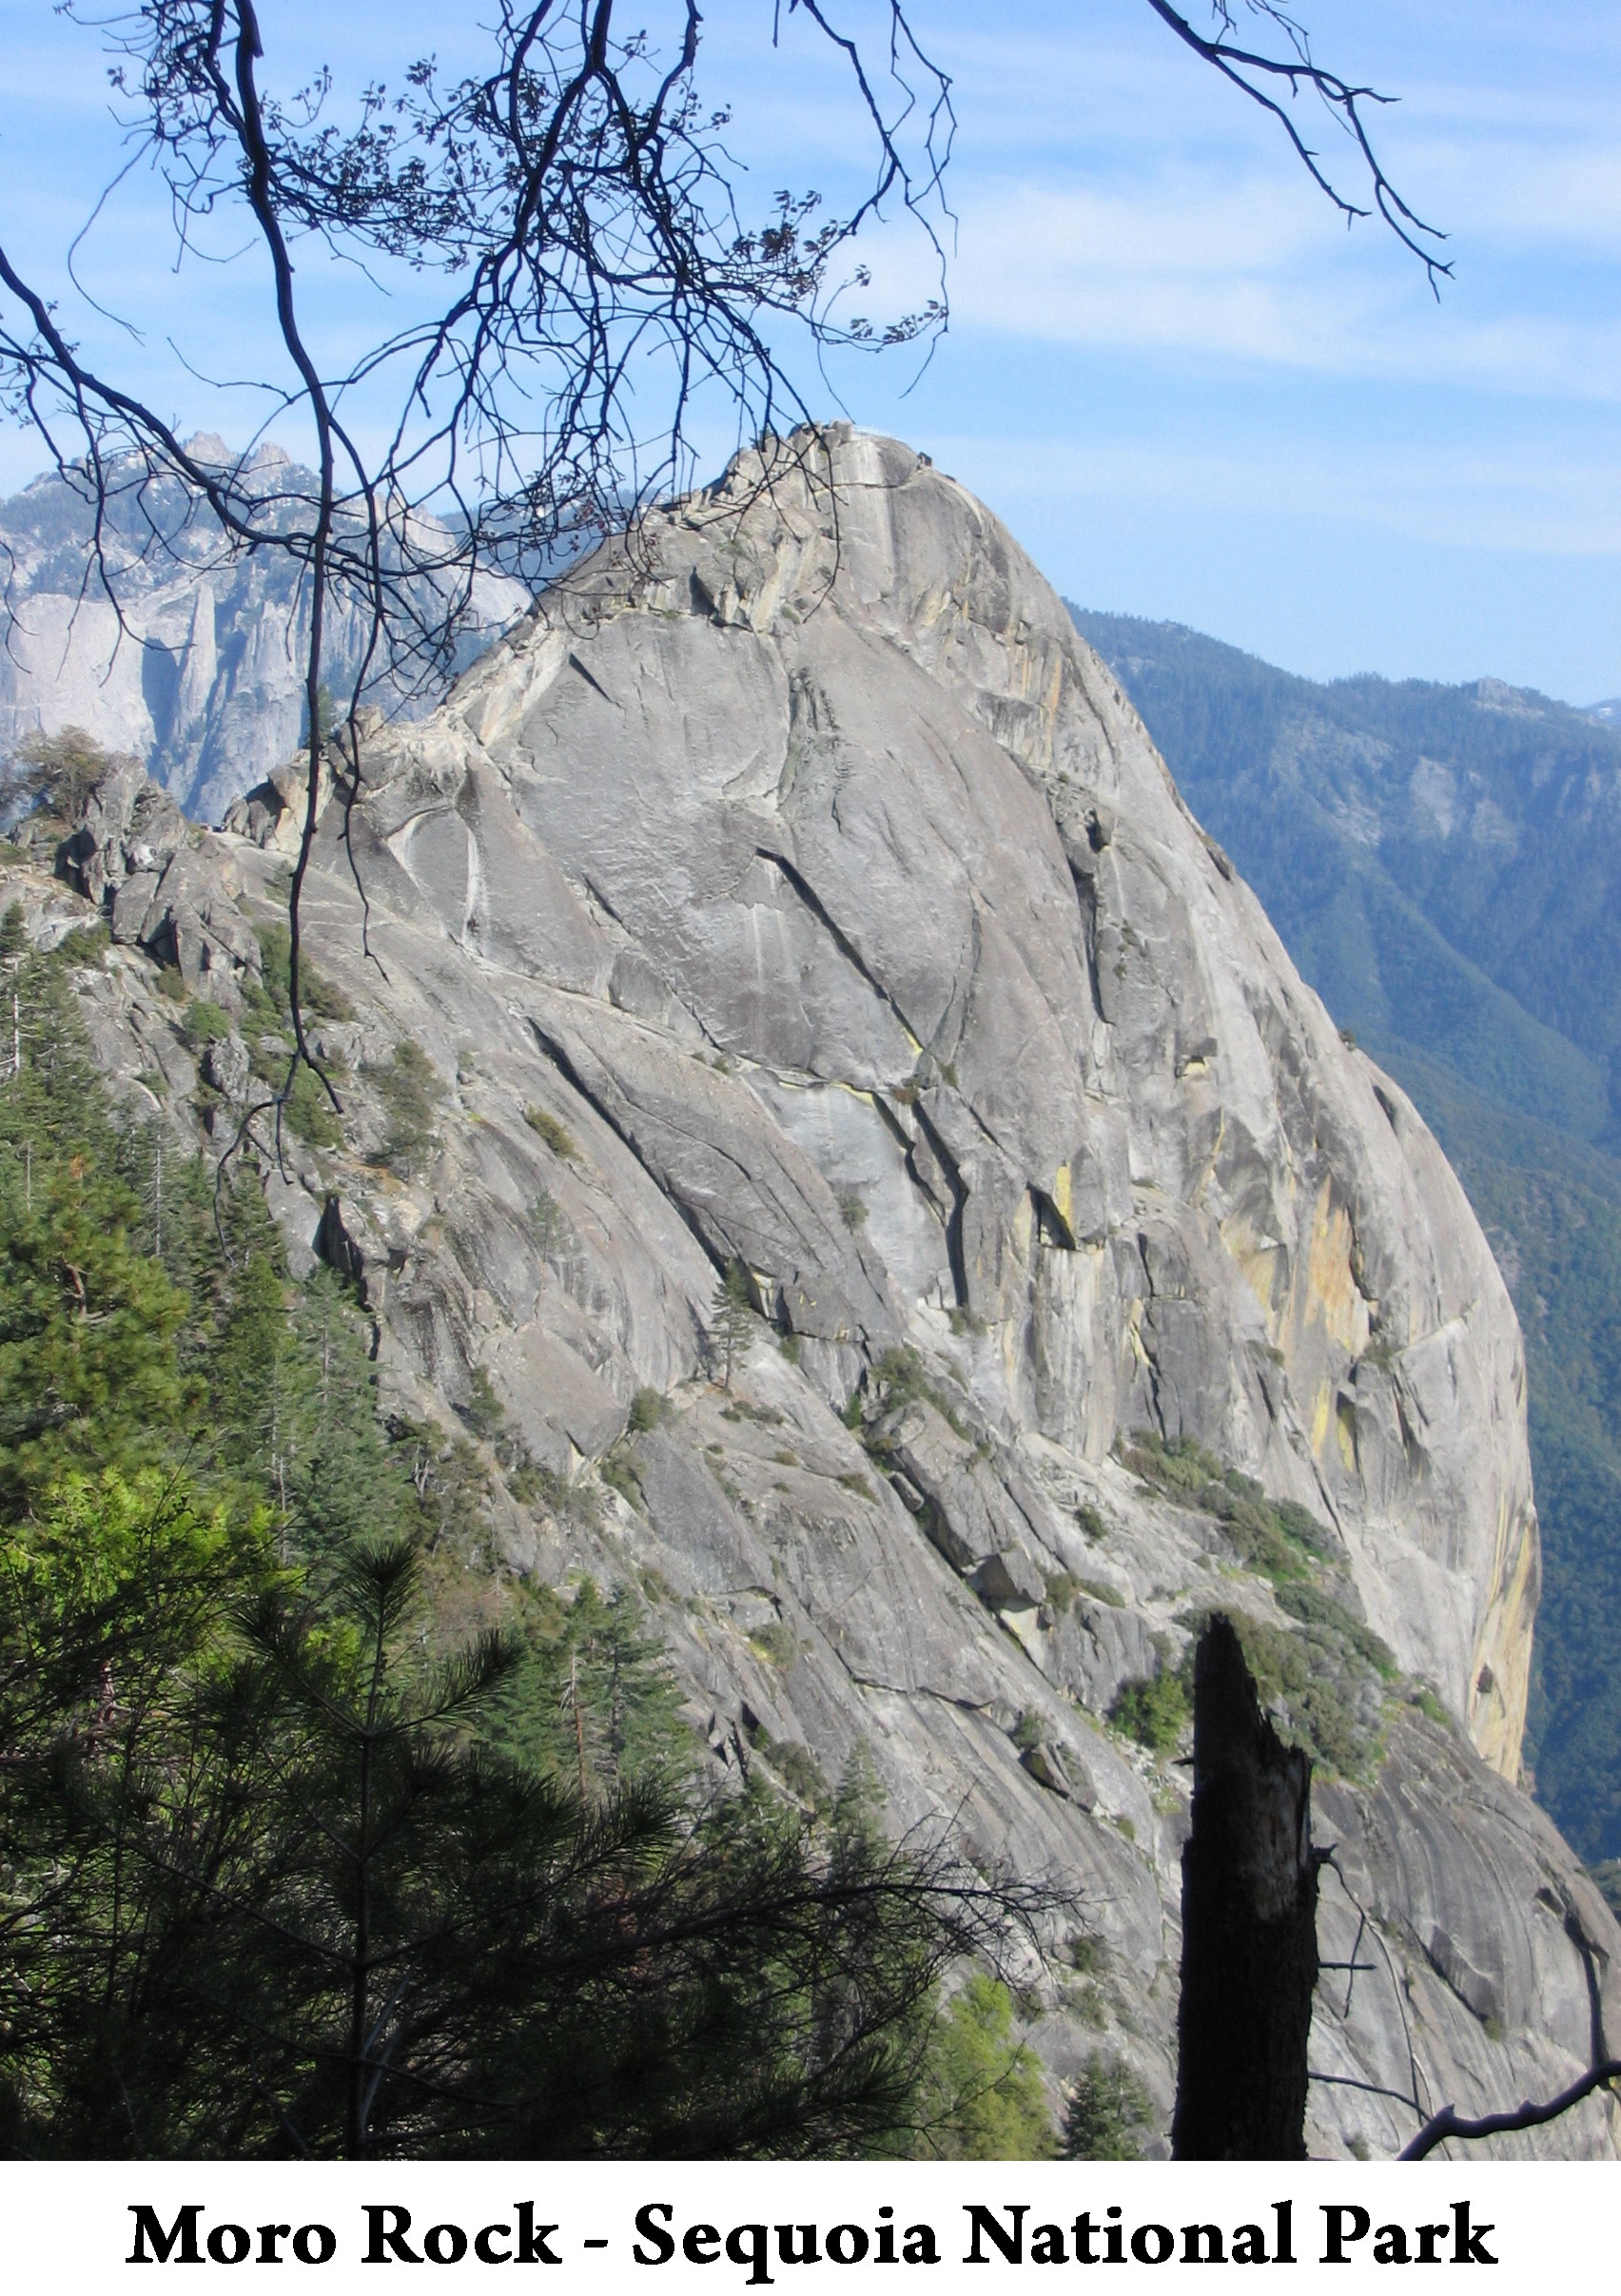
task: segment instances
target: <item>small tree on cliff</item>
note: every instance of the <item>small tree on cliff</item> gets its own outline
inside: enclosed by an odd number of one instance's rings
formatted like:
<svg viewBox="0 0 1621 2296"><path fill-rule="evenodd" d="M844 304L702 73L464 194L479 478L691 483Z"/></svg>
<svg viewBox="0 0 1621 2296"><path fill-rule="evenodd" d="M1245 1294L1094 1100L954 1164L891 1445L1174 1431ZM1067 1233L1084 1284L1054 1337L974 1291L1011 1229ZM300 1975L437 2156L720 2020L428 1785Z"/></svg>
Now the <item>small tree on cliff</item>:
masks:
<svg viewBox="0 0 1621 2296"><path fill-rule="evenodd" d="M38 731L26 735L0 767L0 814L38 809L70 825L82 820L88 798L110 770L129 760L107 750L81 728L70 726L52 735Z"/></svg>
<svg viewBox="0 0 1621 2296"><path fill-rule="evenodd" d="M717 1280L712 1302L712 1323L710 1342L713 1359L721 1368L723 1384L730 1392L733 1369L744 1360L753 1341L755 1323L747 1273L741 1261L732 1260L724 1276Z"/></svg>

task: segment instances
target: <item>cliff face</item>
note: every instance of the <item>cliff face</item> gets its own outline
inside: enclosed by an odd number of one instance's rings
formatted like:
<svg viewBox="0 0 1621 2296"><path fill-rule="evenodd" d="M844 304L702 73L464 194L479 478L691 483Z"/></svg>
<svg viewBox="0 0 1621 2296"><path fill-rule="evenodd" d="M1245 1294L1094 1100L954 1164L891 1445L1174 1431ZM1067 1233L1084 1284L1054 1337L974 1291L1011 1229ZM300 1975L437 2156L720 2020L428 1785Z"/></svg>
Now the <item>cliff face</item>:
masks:
<svg viewBox="0 0 1621 2296"><path fill-rule="evenodd" d="M372 740L349 836L372 908L368 966L340 816L327 807L304 910L317 963L349 988L360 1016L320 1036L350 1067L348 1145L269 1183L295 1257L319 1248L361 1277L387 1385L420 1411L462 1403L480 1366L537 1456L610 1491L596 1526L505 1508L497 1531L518 1566L636 1578L654 1602L718 1766L832 1773L866 1740L901 1823L952 1817L984 1851L1072 1878L1091 1974L1046 1980L1037 2041L1061 2077L1099 2047L1129 2056L1169 2108L1186 1775L1107 1725L1122 1694L1160 1674L1213 1605L1249 1619L1283 1705L1342 1773L1319 1790L1319 1823L1343 1846L1324 1890L1323 1954L1345 1960L1365 1909L1385 1963L1319 2003L1316 2070L1409 2091L1482 2107L1561 2086L1603 2028L1621 1936L1566 1848L1515 1785L1537 1573L1519 1333L1494 1261L1446 1163L1402 1093L1338 1035L1056 597L988 513L905 447L840 431L830 450L748 462L553 590L426 722ZM195 1080L139 948L159 948L225 1003L288 819L268 787L211 834L133 871L114 823L97 847L123 948L84 987L108 1064L131 1079L159 1065L181 1121ZM405 1037L425 1047L446 1093L431 1172L407 1184L369 1162L382 1121L366 1076ZM1414 2115L1327 2081L1313 2087L1313 2150L1396 2149ZM769 1323L725 1390L707 1337L717 1272L737 1261ZM1611 2150L1598 2102L1520 2150ZM626 1433L639 1388L667 1398L660 1424Z"/></svg>
<svg viewBox="0 0 1621 2296"><path fill-rule="evenodd" d="M749 1070L719 1096L839 1192L859 1190L869 1220L853 1236L800 1186L737 1197L703 1155L652 1138L666 1183L713 1255L743 1257L792 1327L816 1342L834 1388L855 1375L840 1348L948 1338L952 1309L987 1327L961 1366L990 1421L1099 1461L1123 1429L1191 1437L1322 1516L1343 1535L1372 1625L1464 1718L1486 1759L1513 1772L1523 1721L1535 1563L1519 1337L1504 1288L1460 1191L1401 1095L1338 1040L1246 890L1191 820L1136 719L1033 568L977 503L903 449L854 437L842 442L832 494L786 478L734 520L752 471L651 535L652 568L601 564L473 672L431 731L396 752L366 824L454 937L499 963L537 933L572 950L556 984L610 1005L600 1018L554 1004L540 1020L595 1105L621 1133L649 1124L651 1041L688 1031ZM565 875L551 898L515 897L515 856L532 843ZM615 966L657 981L616 996Z"/></svg>
<svg viewBox="0 0 1621 2296"><path fill-rule="evenodd" d="M115 460L101 546L119 609L90 569L93 522L88 504L65 477L51 473L0 506L0 550L5 565L6 646L0 652L0 741L9 747L30 732L79 726L110 750L135 755L193 815L215 820L230 801L281 763L297 744L303 720L303 652L308 634L306 588L295 564L269 556L232 557L216 524L173 481L146 481ZM242 481L272 526L291 524L316 480L277 448L265 445L242 465ZM364 617L341 601L328 613L328 681L339 693L360 671L368 637ZM486 633L503 625L523 601L517 585L493 579L478 586L478 617ZM222 440L205 437L191 441L202 459L225 465L235 460ZM411 695L385 691L379 698L411 706Z"/></svg>
<svg viewBox="0 0 1621 2296"><path fill-rule="evenodd" d="M1614 1622L1592 1589L1621 1578L1621 1358L1595 1358L1592 1337L1621 1313L1621 1060L1610 1056L1621 1034L1621 716L1611 725L1491 679L1461 687L1361 678L1314 685L1184 629L1072 609L1079 627L1121 679L1201 821L1226 845L1305 976L1342 1023L1409 1088L1466 1188L1510 1285L1527 1340L1532 1452L1543 1542L1535 1726L1529 1738L1542 1801L1590 1860L1621 1854L1621 1681Z"/></svg>

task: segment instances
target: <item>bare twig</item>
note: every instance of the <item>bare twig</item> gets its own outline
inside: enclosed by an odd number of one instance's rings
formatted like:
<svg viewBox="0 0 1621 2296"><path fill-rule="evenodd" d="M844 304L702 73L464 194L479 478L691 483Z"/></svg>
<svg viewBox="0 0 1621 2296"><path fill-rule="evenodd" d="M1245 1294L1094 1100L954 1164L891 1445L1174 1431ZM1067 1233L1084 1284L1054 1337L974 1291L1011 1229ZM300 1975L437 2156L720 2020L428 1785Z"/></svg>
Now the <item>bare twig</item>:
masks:
<svg viewBox="0 0 1621 2296"><path fill-rule="evenodd" d="M1235 18L1226 0L1213 0L1219 29L1215 37L1202 36L1168 0L1147 0L1147 5L1184 44L1279 124L1296 155L1315 184L1348 223L1377 211L1400 243L1421 262L1433 291L1438 295L1440 278L1452 276L1453 266L1433 251L1446 235L1421 220L1390 181L1371 141L1361 107L1387 106L1396 99L1350 82L1315 62L1305 28L1275 0L1248 0L1250 12L1274 24L1283 35L1284 55L1268 55L1231 40ZM1343 194L1268 83L1285 87L1292 99L1304 89L1316 94L1351 143L1369 186L1373 211Z"/></svg>
<svg viewBox="0 0 1621 2296"><path fill-rule="evenodd" d="M816 190L777 191L762 215L746 216L723 114L705 111L696 89L702 23L695 0L654 0L666 30L626 29L614 0L494 0L483 68L446 82L430 57L363 89L347 126L324 117L332 82L324 70L290 98L275 94L255 0L151 0L112 17L65 0L109 48L129 146L118 179L145 160L168 188L178 253L207 260L206 225L245 207L266 259L288 380L269 387L273 410L313 426L317 468L274 484L244 459L218 463L75 345L49 298L0 244L0 399L39 435L54 470L88 513L86 589L100 589L124 625L120 590L128 561L181 555L207 520L226 558L256 553L292 567L306 621L301 667L307 716L305 804L288 901L293 1055L273 1104L277 1136L302 1065L341 1107L304 1030L302 908L320 811L321 698L339 617L350 617L342 842L366 917L351 826L363 780L362 703L437 697L495 579L536 586L604 535L636 537L642 510L693 481L695 410L720 395L744 443L808 422L811 413L787 364L785 327L820 352L932 344L946 328L944 178L955 130L950 81L915 37L904 0L880 5L885 40L863 45L843 29L829 0L777 0L773 37L797 16L843 67L874 165L844 213L828 214ZM1176 36L1279 121L1309 175L1348 218L1367 211L1341 193L1272 89L1315 92L1350 137L1377 211L1437 279L1433 232L1392 187L1364 127L1363 108L1386 99L1317 65L1302 28L1274 0L1248 1L1282 36L1281 55L1240 46L1225 0L1209 39L1165 0L1148 1ZM428 316L323 365L299 298L307 248L386 284L386 268L447 285ZM924 231L936 281L922 307L876 317L857 307L872 282L854 247L869 224L898 211ZM359 397L368 426L344 418Z"/></svg>
<svg viewBox="0 0 1621 2296"><path fill-rule="evenodd" d="M1563 2115L1597 2089L1621 2077L1621 2059L1611 2059L1592 2068L1551 2100L1538 2105L1528 2101L1515 2109L1473 2119L1463 2118L1451 2103L1432 2117L1397 2156L1402 2161L1422 2159L1447 2139L1477 2140L1495 2134L1516 2131L1541 2126Z"/></svg>

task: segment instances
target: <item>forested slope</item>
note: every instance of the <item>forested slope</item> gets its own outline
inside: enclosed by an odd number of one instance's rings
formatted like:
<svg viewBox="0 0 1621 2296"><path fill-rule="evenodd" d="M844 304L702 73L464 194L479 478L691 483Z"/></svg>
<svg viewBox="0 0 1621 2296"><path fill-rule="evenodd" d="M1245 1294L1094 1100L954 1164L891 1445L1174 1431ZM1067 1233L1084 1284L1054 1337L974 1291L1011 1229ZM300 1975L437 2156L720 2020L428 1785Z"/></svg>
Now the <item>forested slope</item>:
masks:
<svg viewBox="0 0 1621 2296"><path fill-rule="evenodd" d="M382 1413L355 1287L320 1263L295 1283L251 1152L225 1167L165 1121L157 1071L121 1099L107 1088L73 989L107 954L99 924L35 948L15 901L0 914L0 949L15 1020L0 1106L0 2157L924 2151L1028 2154L1055 2149L1049 2104L1005 1990L983 1965L943 2009L940 1975L995 1942L1009 1903L942 1859L885 1842L870 1770L858 1763L810 1808L762 1792L707 1801L694 1791L701 1746L642 1602L576 1573L561 1587L501 1566L490 1509L497 1487L586 1510L522 1451L487 1386L475 1386L461 1425ZM263 1044L286 1024L274 926L247 1002ZM171 978L175 1043L201 1049L224 1017ZM420 1151L400 1092L389 1156ZM324 1128L306 1099L288 1146ZM1142 2119L1146 2096L1103 2084Z"/></svg>

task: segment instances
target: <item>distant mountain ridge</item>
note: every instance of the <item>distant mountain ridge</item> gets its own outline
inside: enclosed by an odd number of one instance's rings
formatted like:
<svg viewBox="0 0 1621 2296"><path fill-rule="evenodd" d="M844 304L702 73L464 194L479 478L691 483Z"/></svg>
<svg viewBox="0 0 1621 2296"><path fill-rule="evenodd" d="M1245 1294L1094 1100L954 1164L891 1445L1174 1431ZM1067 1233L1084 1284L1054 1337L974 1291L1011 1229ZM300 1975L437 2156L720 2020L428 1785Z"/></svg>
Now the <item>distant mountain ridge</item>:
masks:
<svg viewBox="0 0 1621 2296"><path fill-rule="evenodd" d="M302 736L308 596L298 564L289 557L230 551L216 520L174 479L141 482L114 463L102 548L117 593L118 611L91 572L91 506L65 476L49 472L0 505L5 643L0 652L0 749L34 732L79 725L108 749L132 753L194 818L217 822L230 802L287 758ZM239 463L240 477L272 519L310 496L316 478L279 448L267 443ZM358 672L368 641L365 618L350 603L328 601L326 682L342 694ZM469 660L528 601L525 588L498 578L480 581L478 625L460 659ZM202 461L227 466L240 461L224 440L205 434L189 442ZM400 692L382 683L370 698L408 713L439 698Z"/></svg>
<svg viewBox="0 0 1621 2296"><path fill-rule="evenodd" d="M1341 1022L1372 1040L1396 1034L1445 1059L1478 1088L1584 1139L1619 1145L1616 1048L1621 1045L1621 734L1585 713L1489 678L1462 688L1360 677L1316 685L1178 626L1077 611L1077 624L1126 684L1195 812L1234 852L1301 967Z"/></svg>
<svg viewBox="0 0 1621 2296"><path fill-rule="evenodd" d="M1533 1448L1546 1569L1528 1746L1544 1800L1588 1856L1621 1853L1621 731L1599 704L1585 712L1489 678L1463 687L1357 677L1318 685L1180 626L1071 609L1078 627L1123 683L1197 816L1252 884L1299 967L1334 1013L1410 1091L1458 1171L1514 1291L1528 1346Z"/></svg>

